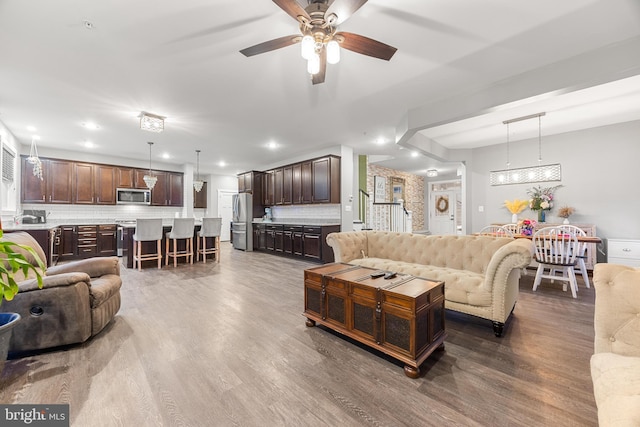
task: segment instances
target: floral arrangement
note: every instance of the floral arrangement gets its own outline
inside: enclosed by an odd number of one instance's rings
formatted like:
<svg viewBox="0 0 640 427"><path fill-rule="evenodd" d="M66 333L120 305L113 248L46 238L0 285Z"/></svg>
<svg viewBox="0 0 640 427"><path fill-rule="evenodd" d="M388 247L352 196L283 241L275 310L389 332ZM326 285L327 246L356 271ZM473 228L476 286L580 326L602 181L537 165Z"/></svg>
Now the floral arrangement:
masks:
<svg viewBox="0 0 640 427"><path fill-rule="evenodd" d="M524 199L523 200L517 199L512 200L514 201L505 200L504 203L505 207L509 210L509 212L513 214L517 214L521 212L529 205L529 201Z"/></svg>
<svg viewBox="0 0 640 427"><path fill-rule="evenodd" d="M531 189L527 190L527 193L530 197L529 204L529 208L534 211L547 210L552 209L553 205L554 195L554 191L558 188L562 186L558 184L558 186L542 188L541 186L534 187Z"/></svg>
<svg viewBox="0 0 640 427"><path fill-rule="evenodd" d="M526 235L532 235L537 224L538 223L534 220L530 219L523 219L518 222L518 225L521 231L521 234Z"/></svg>
<svg viewBox="0 0 640 427"><path fill-rule="evenodd" d="M575 211L576 210L572 207L566 206L562 207L558 210L558 217L564 218L566 219L570 217Z"/></svg>

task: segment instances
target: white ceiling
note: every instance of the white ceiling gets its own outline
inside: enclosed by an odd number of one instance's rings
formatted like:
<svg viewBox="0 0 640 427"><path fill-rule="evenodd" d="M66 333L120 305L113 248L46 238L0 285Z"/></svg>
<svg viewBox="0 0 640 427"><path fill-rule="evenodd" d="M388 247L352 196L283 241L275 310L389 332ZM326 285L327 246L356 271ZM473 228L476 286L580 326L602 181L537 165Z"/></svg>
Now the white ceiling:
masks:
<svg viewBox="0 0 640 427"><path fill-rule="evenodd" d="M394 144L396 131L404 116L415 108L571 57L640 36L640 2L636 0L540 0L536 2L515 0L370 0L339 28L398 47L396 55L388 62L343 50L341 63L328 66L325 84L311 85L298 45L247 58L238 51L261 42L298 32L296 22L270 0L101 1L61 0L1 0L0 9L0 119L25 146L32 140L27 125L38 127L39 146L82 151L86 140L95 143L94 153L148 160L148 141L154 141L154 159L167 152L170 164L195 163L195 149L202 150L200 166L203 172L230 174L264 167L338 145L352 146L355 153L394 159L382 165L421 174L429 167L446 167L427 157L411 158L408 150ZM640 76L518 106L420 131L423 135L448 148L470 148L506 142L504 120L544 111L543 128L546 135L640 118ZM167 116L166 130L159 135L139 130L137 115L141 110ZM537 137L537 120L511 125L510 140ZM80 125L95 121L101 129L91 132ZM280 146L275 151L265 148L271 140ZM90 21L94 28L87 29L83 21ZM222 159L228 166L217 166Z"/></svg>

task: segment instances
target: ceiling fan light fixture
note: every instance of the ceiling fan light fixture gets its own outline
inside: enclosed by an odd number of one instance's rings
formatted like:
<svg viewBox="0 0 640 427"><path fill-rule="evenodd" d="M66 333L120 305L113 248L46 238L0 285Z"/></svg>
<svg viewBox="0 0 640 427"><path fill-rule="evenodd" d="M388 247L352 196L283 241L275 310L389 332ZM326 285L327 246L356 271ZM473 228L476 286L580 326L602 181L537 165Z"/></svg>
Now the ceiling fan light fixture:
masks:
<svg viewBox="0 0 640 427"><path fill-rule="evenodd" d="M309 74L313 75L317 74L320 70L320 58L318 54L314 53L308 61L307 66L307 70Z"/></svg>
<svg viewBox="0 0 640 427"><path fill-rule="evenodd" d="M327 63L331 64L335 64L339 63L340 59L340 48L339 44L336 40L332 40L328 42L326 47L327 51Z"/></svg>
<svg viewBox="0 0 640 427"><path fill-rule="evenodd" d="M308 35L304 35L301 41L301 55L304 59L309 60L315 53L315 42L313 36L306 34Z"/></svg>

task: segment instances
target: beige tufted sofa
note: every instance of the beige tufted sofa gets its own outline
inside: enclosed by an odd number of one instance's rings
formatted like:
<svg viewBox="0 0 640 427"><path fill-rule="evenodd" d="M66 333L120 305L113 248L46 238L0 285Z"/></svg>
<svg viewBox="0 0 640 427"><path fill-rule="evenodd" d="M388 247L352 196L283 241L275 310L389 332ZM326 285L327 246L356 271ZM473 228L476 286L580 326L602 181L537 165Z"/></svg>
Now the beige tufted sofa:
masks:
<svg viewBox="0 0 640 427"><path fill-rule="evenodd" d="M614 264L595 264L593 280L596 292L594 324L595 328L594 354L591 359L591 372L600 426L640 426L640 269Z"/></svg>
<svg viewBox="0 0 640 427"><path fill-rule="evenodd" d="M333 249L336 262L342 262L413 275L445 282L445 308L492 320L495 336L501 336L505 322L511 313L517 300L521 270L531 262L533 246L529 239L515 239L506 237L422 235L406 233L375 231L330 233L327 237L327 242Z"/></svg>

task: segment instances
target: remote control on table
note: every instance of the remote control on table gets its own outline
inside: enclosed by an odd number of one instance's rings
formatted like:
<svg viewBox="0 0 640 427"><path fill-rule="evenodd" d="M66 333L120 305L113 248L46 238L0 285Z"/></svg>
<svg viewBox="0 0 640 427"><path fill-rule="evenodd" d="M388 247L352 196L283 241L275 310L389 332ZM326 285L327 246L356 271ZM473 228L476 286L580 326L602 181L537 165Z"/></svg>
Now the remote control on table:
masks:
<svg viewBox="0 0 640 427"><path fill-rule="evenodd" d="M390 272L384 275L384 277L385 280L391 279L396 277L397 275L397 273L395 272Z"/></svg>
<svg viewBox="0 0 640 427"><path fill-rule="evenodd" d="M382 277L386 275L386 272L384 271L375 271L377 272L373 272L370 276L375 279L376 278Z"/></svg>

